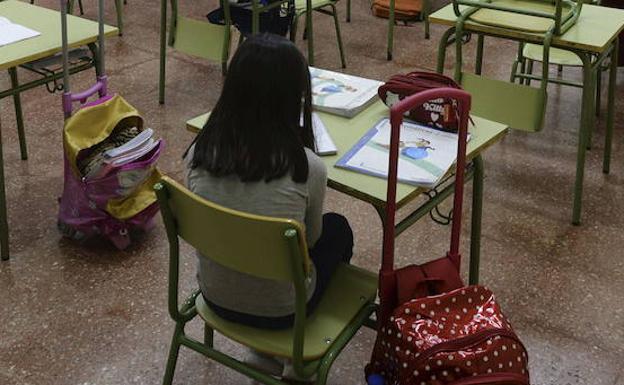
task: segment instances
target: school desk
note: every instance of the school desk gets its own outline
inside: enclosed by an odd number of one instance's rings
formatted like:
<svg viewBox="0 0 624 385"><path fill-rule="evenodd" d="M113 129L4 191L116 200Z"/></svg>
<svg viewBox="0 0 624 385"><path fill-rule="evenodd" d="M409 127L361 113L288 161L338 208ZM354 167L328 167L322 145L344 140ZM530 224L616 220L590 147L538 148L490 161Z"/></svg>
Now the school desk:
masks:
<svg viewBox="0 0 624 385"><path fill-rule="evenodd" d="M607 122L603 168L603 173L608 173L610 167L611 145L614 117L614 100L618 55L618 35L624 28L624 10L584 4L580 15L575 25L562 35L553 37L551 46L572 52L578 56L583 64L583 82L578 144L572 218L572 224L580 224L583 184L586 152L591 142L591 131L595 124L595 96L598 73L610 60L610 71L608 91ZM523 42L541 44L543 35L529 33L517 30L499 28L467 21L464 26L464 31L478 35L476 71L479 75L481 71L483 52L483 41L485 36L490 36ZM429 22L451 27L444 33L439 45L437 69L441 74L444 67L446 48L450 45L449 38L453 38L456 17L451 4L430 15ZM500 110L510 106L491 106ZM501 98L501 103L506 103Z"/></svg>
<svg viewBox="0 0 624 385"><path fill-rule="evenodd" d="M376 210L383 222L386 205L386 192L387 184L385 179L334 167L337 160L371 128L381 119L389 116L388 108L379 100L354 117L350 119L326 113L318 112L320 117L337 147L338 151L336 155L322 157L328 172L328 186L336 190L371 204ZM505 125L473 116L475 125L470 128L471 138L468 144L467 157L471 163L467 170L466 180L473 179L472 217L470 255L470 284L478 283L479 267L484 167L481 153L503 137L507 130ZM424 196L425 202L395 225L397 236L418 220L432 211L453 192L453 183L445 183L432 190L402 183L397 185L397 210L404 207L419 196ZM204 114L187 121L186 126L189 131L196 133L201 129L207 120L208 114Z"/></svg>
<svg viewBox="0 0 624 385"><path fill-rule="evenodd" d="M17 67L27 63L54 55L61 52L61 19L60 12L14 0L0 1L0 16L5 17L14 23L19 24L40 32L39 36L0 47L0 71L8 70L11 80L11 89L0 91L0 99L9 96L14 96L17 125L20 142L21 157L25 160L27 156L20 99L20 93L27 90L62 78L62 71L43 76L27 83L19 84L17 78ZM71 74L94 67L99 74L99 66L97 62L97 46L98 24L92 21L68 15L68 42L70 48L87 45L95 60L72 68ZM9 256L8 225L4 179L4 171L1 136L1 122L0 124L0 255L2 260L7 260ZM105 35L109 36L116 33L118 29L105 25ZM58 102L59 116L62 116L61 99L59 95ZM59 130L59 142L58 152L62 150Z"/></svg>

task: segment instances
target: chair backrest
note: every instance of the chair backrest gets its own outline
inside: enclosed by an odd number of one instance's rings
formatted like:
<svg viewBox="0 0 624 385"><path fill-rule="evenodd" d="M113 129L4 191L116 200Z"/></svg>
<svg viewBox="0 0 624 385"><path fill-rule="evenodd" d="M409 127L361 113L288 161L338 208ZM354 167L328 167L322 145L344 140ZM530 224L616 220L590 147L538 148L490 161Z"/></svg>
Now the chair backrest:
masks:
<svg viewBox="0 0 624 385"><path fill-rule="evenodd" d="M303 225L293 220L269 217L250 214L230 209L201 198L170 178L163 176L155 187L170 246L169 279L169 313L175 321L189 321L195 314L188 303L180 309L178 305L179 239L183 239L207 257L231 269L258 277L274 280L292 282L295 290L295 309L293 351L293 362L296 373L303 373L303 351L307 293L305 285L305 273L310 270L310 263Z"/></svg>
<svg viewBox="0 0 624 385"><path fill-rule="evenodd" d="M575 23L579 16L584 0L459 0L453 0L453 6L456 16L470 14L468 17L471 21L502 28L537 33L545 33L551 31L556 35L564 34Z"/></svg>
<svg viewBox="0 0 624 385"><path fill-rule="evenodd" d="M299 277L298 270L302 275L309 265L305 235L302 225L293 220L254 215L230 209L211 202L196 195L178 183L165 176L161 180L156 188L166 227L199 251L204 256L230 269L257 277L280 281L296 281Z"/></svg>
<svg viewBox="0 0 624 385"><path fill-rule="evenodd" d="M536 132L543 129L547 100L547 94L542 89L495 79L464 72L461 77L461 86L472 95L472 107L471 112L480 117L505 124L512 128L523 131Z"/></svg>
<svg viewBox="0 0 624 385"><path fill-rule="evenodd" d="M190 18L178 15L178 0L171 0L172 13L169 34L169 45L184 53L206 59L218 62L227 62L229 56L231 40L231 22L229 2L223 2L224 21L224 25L213 24L209 22Z"/></svg>

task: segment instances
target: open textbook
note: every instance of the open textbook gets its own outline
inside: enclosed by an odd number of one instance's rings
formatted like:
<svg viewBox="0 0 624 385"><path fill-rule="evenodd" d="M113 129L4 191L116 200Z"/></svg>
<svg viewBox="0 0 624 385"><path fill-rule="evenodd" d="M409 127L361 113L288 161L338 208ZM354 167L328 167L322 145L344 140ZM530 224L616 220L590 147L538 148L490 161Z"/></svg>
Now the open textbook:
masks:
<svg viewBox="0 0 624 385"><path fill-rule="evenodd" d="M4 17L0 16L0 47L34 37L39 36L40 33L31 29L18 24L13 23L8 19Z"/></svg>
<svg viewBox="0 0 624 385"><path fill-rule="evenodd" d="M398 180L405 183L430 188L436 185L444 176L455 162L457 154L458 134L441 131L415 123L404 121L401 128L399 148ZM336 163L336 167L344 168L371 175L386 178L388 174L389 152L391 124L389 118L383 118L371 129Z"/></svg>
<svg viewBox="0 0 624 385"><path fill-rule="evenodd" d="M312 102L315 109L350 118L354 116L378 99L377 90L382 83L378 81L331 71L310 67L311 80L312 84Z"/></svg>

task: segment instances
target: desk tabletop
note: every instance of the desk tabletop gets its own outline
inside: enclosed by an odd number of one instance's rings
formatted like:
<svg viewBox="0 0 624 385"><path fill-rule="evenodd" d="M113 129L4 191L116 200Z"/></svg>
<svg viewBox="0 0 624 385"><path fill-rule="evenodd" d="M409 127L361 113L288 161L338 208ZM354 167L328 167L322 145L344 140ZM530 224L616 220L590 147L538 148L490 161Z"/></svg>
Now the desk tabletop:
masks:
<svg viewBox="0 0 624 385"><path fill-rule="evenodd" d="M379 206L385 204L387 184L385 179L334 167L338 159L347 151L376 123L381 119L389 116L388 109L382 102L378 101L354 117L350 119L326 113L318 112L338 150L336 155L322 157L328 171L328 183L331 187L363 200ZM481 118L473 116L475 126L470 128L471 138L468 144L468 158L473 159L488 147L498 141L507 131L507 126ZM397 189L397 207L403 206L416 196L428 190L399 182ZM208 114L204 114L187 121L186 126L189 131L197 133L203 126L207 120Z"/></svg>
<svg viewBox="0 0 624 385"><path fill-rule="evenodd" d="M609 44L624 28L624 10L584 4L577 22L563 35L554 37L552 45L559 48L583 50L596 53L600 53L607 49ZM528 42L539 43L543 41L540 35L510 29L504 30L499 28L468 21L465 26L466 30L497 36L524 40ZM449 4L429 16L430 23L454 26L456 19L452 4Z"/></svg>
<svg viewBox="0 0 624 385"><path fill-rule="evenodd" d="M7 18L13 23L19 24L41 33L36 37L0 47L0 71L38 59L53 55L61 51L61 19L60 12L14 0L0 1L0 15ZM98 27L97 22L92 21L74 16L68 15L68 41L70 49L97 41ZM117 33L117 28L106 25L104 35L109 36Z"/></svg>

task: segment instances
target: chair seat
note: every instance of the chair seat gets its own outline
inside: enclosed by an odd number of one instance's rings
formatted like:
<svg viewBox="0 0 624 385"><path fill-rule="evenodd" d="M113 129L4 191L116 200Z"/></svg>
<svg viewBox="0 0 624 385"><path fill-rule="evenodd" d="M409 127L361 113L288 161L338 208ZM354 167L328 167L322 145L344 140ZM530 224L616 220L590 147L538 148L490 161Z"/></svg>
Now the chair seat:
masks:
<svg viewBox="0 0 624 385"><path fill-rule="evenodd" d="M534 33L544 33L554 26L554 19L525 15L508 11L489 9L484 8L477 11L470 16L469 20L482 24L498 27ZM494 0L491 4L522 10L540 11L545 13L554 14L555 10L555 6L548 2L525 0ZM565 20L572 9L567 3L564 3L562 13L562 20Z"/></svg>
<svg viewBox="0 0 624 385"><path fill-rule="evenodd" d="M549 54L549 64L568 66L582 66L582 62L578 56L571 51L555 48L551 48ZM528 59L535 61L541 62L543 58L543 46L534 44L526 44L523 50L523 56Z"/></svg>
<svg viewBox="0 0 624 385"><path fill-rule="evenodd" d="M312 0L311 5L312 9L317 9L322 8L329 5L334 4L338 1L336 0ZM296 11L298 14L305 13L307 9L307 4L306 0L295 0L295 7Z"/></svg>
<svg viewBox="0 0 624 385"><path fill-rule="evenodd" d="M348 265L344 265L339 267L315 312L307 318L305 328L303 360L312 361L322 357L335 340L352 321L364 306L373 302L376 298L377 284L377 275L363 269ZM197 296L195 305L198 313L209 326L229 338L256 350L270 355L288 358L292 357L293 337L293 329L275 331L255 328L227 321L214 314L201 296Z"/></svg>

